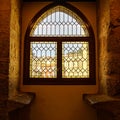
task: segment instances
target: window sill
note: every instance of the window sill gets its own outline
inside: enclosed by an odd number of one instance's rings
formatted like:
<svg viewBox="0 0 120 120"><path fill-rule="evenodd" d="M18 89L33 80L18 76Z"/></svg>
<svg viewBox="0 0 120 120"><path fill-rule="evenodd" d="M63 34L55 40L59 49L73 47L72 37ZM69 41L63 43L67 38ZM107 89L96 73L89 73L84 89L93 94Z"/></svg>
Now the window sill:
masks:
<svg viewBox="0 0 120 120"><path fill-rule="evenodd" d="M89 105L96 109L98 120L120 120L120 96L116 96L112 97L107 95L101 94L98 94L94 95L84 95L83 98Z"/></svg>
<svg viewBox="0 0 120 120"><path fill-rule="evenodd" d="M23 92L21 93L19 93L15 96L9 99L8 100L7 106L8 108L8 112L14 111L15 110L24 108L26 106L31 104L35 97L35 93L25 92L27 93Z"/></svg>

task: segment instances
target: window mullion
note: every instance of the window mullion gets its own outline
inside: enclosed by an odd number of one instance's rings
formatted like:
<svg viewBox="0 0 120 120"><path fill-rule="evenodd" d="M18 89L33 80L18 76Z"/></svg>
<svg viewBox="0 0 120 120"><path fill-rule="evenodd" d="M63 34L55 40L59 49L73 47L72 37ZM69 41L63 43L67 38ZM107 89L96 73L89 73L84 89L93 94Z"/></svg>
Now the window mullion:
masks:
<svg viewBox="0 0 120 120"><path fill-rule="evenodd" d="M57 45L57 77L59 81L62 77L62 42L58 42Z"/></svg>

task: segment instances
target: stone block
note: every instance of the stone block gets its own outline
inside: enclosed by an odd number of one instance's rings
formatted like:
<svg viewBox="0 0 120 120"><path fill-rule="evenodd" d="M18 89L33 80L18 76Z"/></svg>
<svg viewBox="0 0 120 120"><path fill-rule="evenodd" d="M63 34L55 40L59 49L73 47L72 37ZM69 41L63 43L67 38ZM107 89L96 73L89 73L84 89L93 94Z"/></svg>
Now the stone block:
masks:
<svg viewBox="0 0 120 120"><path fill-rule="evenodd" d="M105 73L105 75L111 76L115 74L120 74L120 64L119 60L120 62L120 57L116 55L112 55L114 56L111 56L107 58L106 59L104 63L104 67L103 71L104 69L103 73Z"/></svg>
<svg viewBox="0 0 120 120"><path fill-rule="evenodd" d="M0 100L0 120L7 120L8 115L7 112L7 108L6 110L7 106L7 100Z"/></svg>
<svg viewBox="0 0 120 120"><path fill-rule="evenodd" d="M111 23L114 27L117 26L119 26L120 24L120 0L110 0L110 11Z"/></svg>
<svg viewBox="0 0 120 120"><path fill-rule="evenodd" d="M116 96L120 95L120 78L119 80L120 76L120 75L116 75L118 76L111 77L106 80L107 82L107 87L106 85L107 89L107 94L111 96Z"/></svg>
<svg viewBox="0 0 120 120"><path fill-rule="evenodd" d="M9 63L7 62L0 62L0 74L4 74L4 75L8 76L9 72Z"/></svg>
<svg viewBox="0 0 120 120"><path fill-rule="evenodd" d="M1 97L0 98L0 100L3 100L8 98L8 77L4 78L0 78L0 96L3 96Z"/></svg>
<svg viewBox="0 0 120 120"><path fill-rule="evenodd" d="M107 44L108 42L107 48L108 52L119 53L120 53L120 27L114 27L116 28L112 28L108 37L108 41Z"/></svg>
<svg viewBox="0 0 120 120"><path fill-rule="evenodd" d="M1 5L0 10L9 10L10 8L10 0L0 0L0 5L1 3L0 7ZM1 119L0 118L0 120L1 120Z"/></svg>
<svg viewBox="0 0 120 120"><path fill-rule="evenodd" d="M9 58L9 40L7 39L8 40L4 39L2 40L0 40L0 58Z"/></svg>
<svg viewBox="0 0 120 120"><path fill-rule="evenodd" d="M10 27L10 11L8 10L2 10L4 11L0 11L0 21L1 19L0 26L0 33L1 31L8 32L9 33ZM8 34L5 35L9 36L9 34Z"/></svg>

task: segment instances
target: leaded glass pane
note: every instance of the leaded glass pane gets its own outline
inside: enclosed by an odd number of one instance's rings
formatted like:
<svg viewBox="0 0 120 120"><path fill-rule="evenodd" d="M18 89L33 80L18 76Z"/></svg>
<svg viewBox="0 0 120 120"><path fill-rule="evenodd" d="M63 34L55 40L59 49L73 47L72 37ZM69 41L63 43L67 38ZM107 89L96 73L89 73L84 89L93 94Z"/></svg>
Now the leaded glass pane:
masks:
<svg viewBox="0 0 120 120"><path fill-rule="evenodd" d="M72 36L78 37L76 36L84 37L89 36L88 30L87 29L83 21L78 15L74 13L70 10L62 6L56 6L58 7L54 7L54 8L47 11L41 16L40 17L37 21L33 27L31 31L30 36L37 36L46 37L50 36L48 37L65 36L69 36L70 38L70 36L74 37Z"/></svg>
<svg viewBox="0 0 120 120"><path fill-rule="evenodd" d="M30 47L30 77L33 78L56 78L57 76L57 46L56 42L31 42Z"/></svg>
<svg viewBox="0 0 120 120"><path fill-rule="evenodd" d="M62 77L65 78L89 78L89 46L88 42L63 42L62 45Z"/></svg>

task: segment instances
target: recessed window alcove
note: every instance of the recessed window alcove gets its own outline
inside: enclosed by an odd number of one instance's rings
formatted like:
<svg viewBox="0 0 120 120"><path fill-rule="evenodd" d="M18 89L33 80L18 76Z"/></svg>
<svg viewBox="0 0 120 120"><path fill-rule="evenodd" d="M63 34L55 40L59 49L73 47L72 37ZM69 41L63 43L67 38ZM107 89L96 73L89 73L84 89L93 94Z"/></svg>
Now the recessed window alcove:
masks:
<svg viewBox="0 0 120 120"><path fill-rule="evenodd" d="M96 51L98 55L96 59L99 64L96 72L99 73L99 82L99 90L94 89L95 85L91 85L87 86L81 85L84 87L74 86L56 86L31 86L23 85L22 80L21 74L23 69L21 67L23 63L20 63L22 59L23 49L22 47L19 47L24 44L21 42L21 26L24 27L21 24L21 6L21 0L1 0L0 15L1 22L0 23L1 27L0 28L0 66L1 64L0 71L0 90L1 88L0 97L1 109L0 115L0 119L4 120L8 119L8 113L15 108L16 103L21 109L21 99L18 104L17 98L26 97L30 93L24 94L20 94L20 90L27 91L35 91L37 95L37 99L36 106L32 107L32 119L34 120L35 116L39 120L39 116L43 118L50 117L56 119L60 112L65 115L62 117L67 120L67 119L72 117L78 120L83 118L87 118L93 120L95 114L93 115L90 108L86 106L81 99L81 94L86 93L98 93L95 95L90 95L85 96L85 100L91 104L98 112L98 120L120 120L120 96L120 63L119 65L120 57L120 22L119 18L120 12L120 0L99 0L97 4L98 4L97 8L98 12L97 11L98 29L98 52ZM25 19L28 11L22 16L24 22L28 25ZM72 3L77 7L81 5L81 4ZM84 111L89 117L81 114ZM16 114L12 114L16 120L18 118L14 116L18 114ZM46 3L42 3L43 7L47 5ZM41 106L40 99L43 103ZM47 46L51 46L50 42ZM57 98L53 97L57 95ZM22 108L25 104L22 104ZM50 109L53 107L54 105L54 109ZM38 114L42 112L44 114ZM39 92L35 89L40 90ZM53 113L57 113L55 114L52 116ZM96 15L94 14L92 18ZM71 43L68 42L67 45ZM49 48L53 49L54 47ZM25 0L26 2L29 0ZM49 32L49 30L45 32ZM61 33L61 31L57 33Z"/></svg>
<svg viewBox="0 0 120 120"><path fill-rule="evenodd" d="M106 0L103 4L102 0L100 0L99 3L99 7L98 12L99 10L98 23L98 37L100 45L99 48L100 48L99 53L99 83L100 81L99 88L99 92L96 94L92 95L88 95L84 97L91 106L97 110L98 116L98 120L119 120L120 118L120 63L119 65L120 57L120 48L119 50L120 44L120 25L119 27L120 21L118 21L120 12L120 1L115 0L115 1L109 0L111 1Z"/></svg>
<svg viewBox="0 0 120 120"><path fill-rule="evenodd" d="M61 2L57 4L53 3L48 5L41 10L35 15L31 21L31 22L27 28L24 41L24 81L23 79L24 84L31 84L35 85L42 84L72 84L70 85L84 84L91 85L96 83L96 74L95 69L96 71L95 55L96 57L95 50L95 38L93 30L87 18L77 9L70 4L66 3L62 4Z"/></svg>

